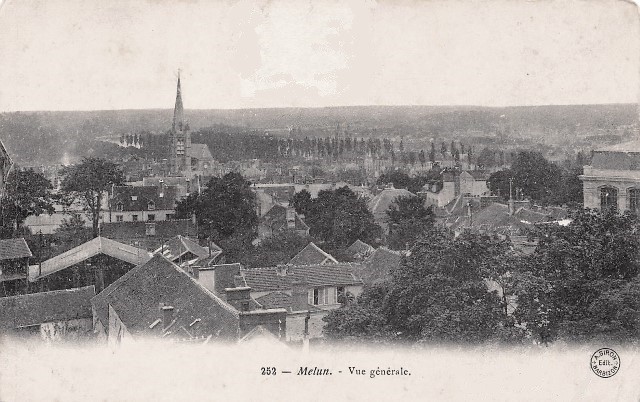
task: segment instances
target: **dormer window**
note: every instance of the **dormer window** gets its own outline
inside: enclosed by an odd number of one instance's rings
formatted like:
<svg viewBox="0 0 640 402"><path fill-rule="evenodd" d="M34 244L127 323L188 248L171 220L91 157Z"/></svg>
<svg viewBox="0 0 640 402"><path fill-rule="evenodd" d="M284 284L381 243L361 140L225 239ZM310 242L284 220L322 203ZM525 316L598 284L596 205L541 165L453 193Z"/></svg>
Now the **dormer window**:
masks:
<svg viewBox="0 0 640 402"><path fill-rule="evenodd" d="M149 201L148 204L148 210L155 210L155 203L153 201Z"/></svg>
<svg viewBox="0 0 640 402"><path fill-rule="evenodd" d="M134 196L131 196L131 200L133 201L137 201L137 197L138 198L136 195L132 195Z"/></svg>
<svg viewBox="0 0 640 402"><path fill-rule="evenodd" d="M116 206L116 210L119 211L123 211L124 207L123 203L122 202L118 202Z"/></svg>

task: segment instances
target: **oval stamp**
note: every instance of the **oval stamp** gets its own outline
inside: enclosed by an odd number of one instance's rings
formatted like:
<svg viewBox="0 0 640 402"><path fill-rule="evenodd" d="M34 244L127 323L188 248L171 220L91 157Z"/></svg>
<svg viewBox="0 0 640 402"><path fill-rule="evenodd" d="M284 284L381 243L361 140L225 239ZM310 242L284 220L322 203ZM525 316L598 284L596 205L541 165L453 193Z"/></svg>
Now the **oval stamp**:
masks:
<svg viewBox="0 0 640 402"><path fill-rule="evenodd" d="M591 370L597 375L603 378L609 378L616 374L620 368L620 357L612 348L601 348L594 353L591 358Z"/></svg>

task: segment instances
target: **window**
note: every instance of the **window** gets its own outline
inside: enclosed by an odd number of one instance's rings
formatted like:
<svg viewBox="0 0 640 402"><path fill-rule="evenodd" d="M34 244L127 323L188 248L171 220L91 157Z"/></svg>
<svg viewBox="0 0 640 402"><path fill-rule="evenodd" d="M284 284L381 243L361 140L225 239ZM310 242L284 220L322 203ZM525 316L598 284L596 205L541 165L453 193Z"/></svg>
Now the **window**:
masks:
<svg viewBox="0 0 640 402"><path fill-rule="evenodd" d="M116 222L123 222L123 215L116 215Z"/></svg>
<svg viewBox="0 0 640 402"><path fill-rule="evenodd" d="M640 213L640 189L637 188L633 188L628 190L629 209L631 213L636 213L636 214Z"/></svg>
<svg viewBox="0 0 640 402"><path fill-rule="evenodd" d="M607 186L600 189L600 205L602 211L608 210L613 211L617 211L618 203L618 191L616 188Z"/></svg>
<svg viewBox="0 0 640 402"><path fill-rule="evenodd" d="M138 215L134 214L133 216L132 214L132 220L133 222L137 222L138 220Z"/></svg>
<svg viewBox="0 0 640 402"><path fill-rule="evenodd" d="M176 154L179 155L184 155L185 153L184 141L182 140L177 140L176 150Z"/></svg>
<svg viewBox="0 0 640 402"><path fill-rule="evenodd" d="M337 289L333 287L325 287L323 288L315 288L309 290L308 299L308 303L314 305L318 305L337 304Z"/></svg>
<svg viewBox="0 0 640 402"><path fill-rule="evenodd" d="M116 207L117 211L123 211L123 208L124 206L122 202L118 202Z"/></svg>
<svg viewBox="0 0 640 402"><path fill-rule="evenodd" d="M155 221L155 214L149 214L148 217L148 221L152 222Z"/></svg>
<svg viewBox="0 0 640 402"><path fill-rule="evenodd" d="M345 297L346 293L345 291L345 287L341 286L339 287L337 287L337 302L340 303L345 303L346 301Z"/></svg>
<svg viewBox="0 0 640 402"><path fill-rule="evenodd" d="M155 223L148 223L144 226L146 226L146 235L149 236L155 236L156 234L156 230L155 232L156 226L155 228Z"/></svg>
<svg viewBox="0 0 640 402"><path fill-rule="evenodd" d="M155 203L153 201L149 201L148 206L148 210L155 210Z"/></svg>

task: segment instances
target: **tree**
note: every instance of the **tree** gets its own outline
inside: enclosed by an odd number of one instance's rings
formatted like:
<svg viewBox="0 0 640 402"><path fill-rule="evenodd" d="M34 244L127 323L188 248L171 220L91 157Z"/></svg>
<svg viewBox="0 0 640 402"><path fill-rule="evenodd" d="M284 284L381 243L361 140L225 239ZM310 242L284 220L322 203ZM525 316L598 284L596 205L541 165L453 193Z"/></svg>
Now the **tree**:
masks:
<svg viewBox="0 0 640 402"><path fill-rule="evenodd" d="M66 194L67 204L80 200L88 216L91 220L92 224L93 237L97 237L99 233L99 224L101 208L104 196L113 186L122 185L124 182L124 176L120 168L114 163L101 158L88 157L90 158L84 158L80 164L67 167L62 170L63 179L61 186L62 191Z"/></svg>
<svg viewBox="0 0 640 402"><path fill-rule="evenodd" d="M52 214L54 212L52 191L52 184L40 173L38 173L31 169L26 170L12 170L8 177L6 185L6 192L0 202L0 220L1 236L7 238L14 237L16 233L20 230L27 217L33 215L37 216L44 213Z"/></svg>
<svg viewBox="0 0 640 402"><path fill-rule="evenodd" d="M213 177L209 182L206 189L199 194L194 194L179 202L176 208L176 217L181 218L190 218L195 213L198 225L198 236L203 239L210 237L215 241L222 243L226 240L241 248L256 238L258 219L256 212L256 204L255 195L250 187L250 183L239 173L232 172L220 177Z"/></svg>
<svg viewBox="0 0 640 402"><path fill-rule="evenodd" d="M68 218L64 218L59 228L55 232L56 251L55 255L58 255L90 240L92 234L90 228L86 227L85 223L80 214L73 214Z"/></svg>
<svg viewBox="0 0 640 402"><path fill-rule="evenodd" d="M412 245L422 232L431 228L434 223L434 219L433 208L424 208L424 202L420 197L414 196L401 196L396 199L387 212L388 217L389 229L388 243L390 248L397 250L403 250L408 248Z"/></svg>
<svg viewBox="0 0 640 402"><path fill-rule="evenodd" d="M304 189L293 195L290 201L291 206L295 209L297 213L301 214L306 216L311 207L312 202L312 198L310 192Z"/></svg>
<svg viewBox="0 0 640 402"><path fill-rule="evenodd" d="M341 248L346 247L359 239L366 242L373 242L380 235L380 227L374 223L373 216L366 206L365 200L359 197L346 186L335 190L326 190L320 191L317 198L313 199L310 206L305 215L305 222L309 225L312 236L328 243L329 247Z"/></svg>
<svg viewBox="0 0 640 402"><path fill-rule="evenodd" d="M606 211L602 213L588 210L579 210L572 213L572 222L566 226L548 225L541 228L539 234L540 242L535 252L519 265L519 269L515 273L515 288L518 306L514 315L540 342L547 343L559 338L568 341L608 341L613 342L635 340L640 336L640 283L637 276L640 271L640 241L637 233L639 221L635 215L619 215Z"/></svg>
<svg viewBox="0 0 640 402"><path fill-rule="evenodd" d="M510 197L510 181L513 176L512 170L506 169L492 173L489 178L488 182L488 186L494 195L500 195L504 200L508 200ZM512 189L515 191L515 188Z"/></svg>
<svg viewBox="0 0 640 402"><path fill-rule="evenodd" d="M474 343L489 341L520 341L525 334L522 330L514 326L513 320L507 315L503 300L495 291L488 292L486 278L491 277L494 268L509 252L508 242L484 235L462 235L455 239L449 231L435 228L424 233L398 268L392 269L390 280L365 289L357 302L330 313L326 318L325 332L329 338L355 337L414 342L441 342Z"/></svg>
<svg viewBox="0 0 640 402"><path fill-rule="evenodd" d="M561 173L559 167L545 159L541 153L536 151L520 151L517 156L511 167L514 179L514 185L522 190L523 195L537 201L548 202L551 198L561 180Z"/></svg>
<svg viewBox="0 0 640 402"><path fill-rule="evenodd" d="M238 257L237 261L246 266L251 267L273 267L282 264L286 264L311 241L309 237L300 235L292 231L281 231L261 241L257 246L246 249L244 253Z"/></svg>

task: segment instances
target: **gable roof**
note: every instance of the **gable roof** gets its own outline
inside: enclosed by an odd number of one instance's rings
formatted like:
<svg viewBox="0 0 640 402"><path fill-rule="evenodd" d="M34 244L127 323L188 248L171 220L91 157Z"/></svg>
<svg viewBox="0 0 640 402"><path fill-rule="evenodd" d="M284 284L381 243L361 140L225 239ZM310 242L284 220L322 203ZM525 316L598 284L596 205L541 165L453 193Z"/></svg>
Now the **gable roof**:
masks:
<svg viewBox="0 0 640 402"><path fill-rule="evenodd" d="M196 224L190 219L176 219L178 220L160 221L156 221L152 223L140 221L138 222L110 222L101 224L101 236L118 241L123 243L141 247L151 251L155 250L169 239L179 235L195 238L197 234ZM147 226L153 224L155 228L155 235L147 235Z"/></svg>
<svg viewBox="0 0 640 402"><path fill-rule="evenodd" d="M201 160L214 160L207 144L193 143L191 144L190 155L192 157Z"/></svg>
<svg viewBox="0 0 640 402"><path fill-rule="evenodd" d="M241 272L244 277L247 284L251 288L253 292L276 291L287 291L291 290L293 282L300 281L306 281L309 288L330 286L353 285L361 285L362 281L355 276L354 272L359 264L328 264L324 265L287 266L263 268L243 269Z"/></svg>
<svg viewBox="0 0 640 402"><path fill-rule="evenodd" d="M332 256L321 249L316 245L312 242L311 242L297 254L289 262L289 264L296 265L328 264L335 264L339 262Z"/></svg>
<svg viewBox="0 0 640 402"><path fill-rule="evenodd" d="M239 314L237 310L201 285L187 273L161 255L157 253L151 260L132 269L109 286L91 300L97 319L108 328L109 306L113 308L131 335L149 334L183 338L209 336L216 338L237 339L239 332ZM163 334L163 325L153 325L160 317L159 303L172 306L174 310L174 322L167 334Z"/></svg>
<svg viewBox="0 0 640 402"><path fill-rule="evenodd" d="M368 244L358 239L346 249L347 253L352 256L360 255L360 256L364 257L374 252L375 248Z"/></svg>
<svg viewBox="0 0 640 402"><path fill-rule="evenodd" d="M33 255L26 242L23 238L17 238L11 239L0 240L0 260L5 260L23 258L32 257Z"/></svg>
<svg viewBox="0 0 640 402"><path fill-rule="evenodd" d="M370 284L379 282L389 278L391 270L400 266L402 259L402 253L397 251L390 250L383 247L378 247L360 267L357 273L362 279L364 283Z"/></svg>
<svg viewBox="0 0 640 402"><path fill-rule="evenodd" d="M391 205L395 202L398 197L402 197L417 196L406 189L387 188L385 189L368 202L368 209L375 215L381 215L386 213Z"/></svg>
<svg viewBox="0 0 640 402"><path fill-rule="evenodd" d="M266 223L274 231L285 229L287 229L287 207L279 204L274 204L269 210L269 211L260 218L261 223ZM295 227L292 229L297 230L309 230L308 226L294 209L293 211Z"/></svg>
<svg viewBox="0 0 640 402"><path fill-rule="evenodd" d="M161 247L154 251L154 253L162 253L162 255L171 261L175 262L188 253L192 254L196 257L193 262L211 257L213 259L222 253L222 249L214 243L212 242L210 246L211 250L211 255L210 257L208 249L199 245L196 241L188 237L179 235L174 237L162 245Z"/></svg>
<svg viewBox="0 0 640 402"><path fill-rule="evenodd" d="M111 209L116 212L118 204L122 204L122 211L137 211L160 210L173 210L178 199L179 192L177 186L166 186L162 189L157 186L117 186L113 188L113 195L111 201ZM149 209L148 207L150 202L153 202L155 208Z"/></svg>
<svg viewBox="0 0 640 402"><path fill-rule="evenodd" d="M79 263L99 254L103 254L134 265L142 264L151 258L151 253L144 250L102 237L97 237L72 249L45 261L38 265L31 265L29 268L29 281L34 281Z"/></svg>
<svg viewBox="0 0 640 402"><path fill-rule="evenodd" d="M66 290L61 290L0 298L0 332L49 322L65 321L75 319L92 318L91 299L95 294L94 285L85 287Z"/></svg>

